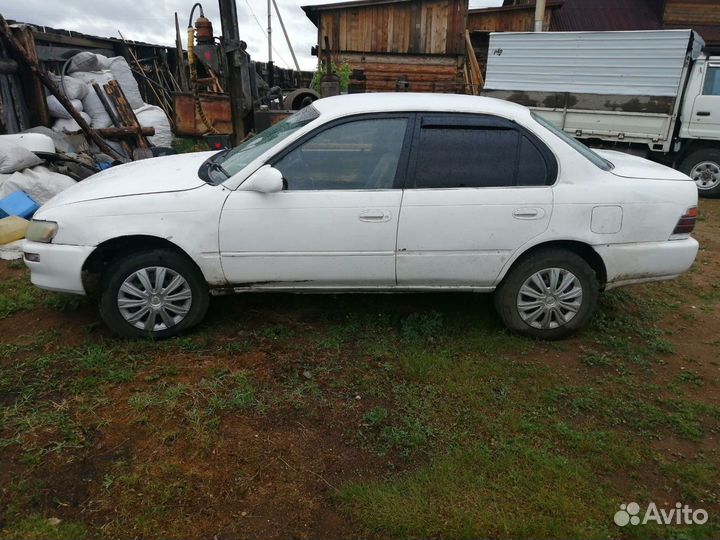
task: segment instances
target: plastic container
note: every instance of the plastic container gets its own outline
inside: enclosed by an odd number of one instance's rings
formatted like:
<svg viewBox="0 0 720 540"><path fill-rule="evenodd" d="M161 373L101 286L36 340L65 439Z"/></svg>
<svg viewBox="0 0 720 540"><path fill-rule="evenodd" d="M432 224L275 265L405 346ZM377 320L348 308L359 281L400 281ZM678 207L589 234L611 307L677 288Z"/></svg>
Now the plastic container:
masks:
<svg viewBox="0 0 720 540"><path fill-rule="evenodd" d="M12 216L0 219L0 246L24 238L29 224L28 220L15 216Z"/></svg>
<svg viewBox="0 0 720 540"><path fill-rule="evenodd" d="M36 212L40 205L37 203L25 193L21 191L12 194L0 200L0 219L9 216L18 216L24 218L29 218Z"/></svg>

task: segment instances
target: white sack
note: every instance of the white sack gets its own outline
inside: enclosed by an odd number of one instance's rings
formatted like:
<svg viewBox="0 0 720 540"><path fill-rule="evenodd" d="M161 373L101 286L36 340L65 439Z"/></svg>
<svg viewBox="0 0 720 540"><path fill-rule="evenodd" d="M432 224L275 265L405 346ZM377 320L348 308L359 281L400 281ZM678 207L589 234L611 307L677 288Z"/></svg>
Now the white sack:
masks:
<svg viewBox="0 0 720 540"><path fill-rule="evenodd" d="M6 142L0 141L0 174L11 174L23 169L36 166L44 161L38 157L29 150L20 146L15 145Z"/></svg>
<svg viewBox="0 0 720 540"><path fill-rule="evenodd" d="M73 73L74 78L88 85L88 91L92 92L92 83L97 82L101 87L108 82L115 79L115 78L110 70L96 70L98 71L80 72Z"/></svg>
<svg viewBox="0 0 720 540"><path fill-rule="evenodd" d="M17 260L22 258L24 240L18 240L4 245L0 245L0 260Z"/></svg>
<svg viewBox="0 0 720 540"><path fill-rule="evenodd" d="M0 199L19 191L23 191L35 201L39 204L44 204L56 195L72 186L77 182L68 176L52 172L48 168L41 166L37 166L33 168L17 172L12 175L0 185Z"/></svg>
<svg viewBox="0 0 720 540"><path fill-rule="evenodd" d="M138 109L144 106L144 102L140 93L137 81L134 76L130 67L124 57L119 56L109 59L109 68L112 74L117 81L122 89L132 109Z"/></svg>
<svg viewBox="0 0 720 540"><path fill-rule="evenodd" d="M112 122L97 94L91 84L95 82L102 88L108 82L115 79L110 70L86 72L78 72L73 75L84 82L88 85L88 93L83 102L83 109L92 119L92 127L96 129L106 128L111 126Z"/></svg>
<svg viewBox="0 0 720 540"><path fill-rule="evenodd" d="M173 139L172 131L169 120L163 109L159 107L151 105L146 105L134 111L142 128L151 127L155 128L155 135L148 138L151 144L160 147L172 147Z"/></svg>
<svg viewBox="0 0 720 540"><path fill-rule="evenodd" d="M50 114L53 118L68 119L72 118L70 114L54 95L47 96L47 103ZM82 101L74 99L70 100L70 101L74 108L78 112L83 112L83 106Z"/></svg>
<svg viewBox="0 0 720 540"><path fill-rule="evenodd" d="M72 57L67 69L68 73L98 71L108 69L109 65L108 57L90 52L85 51L79 53Z"/></svg>
<svg viewBox="0 0 720 540"><path fill-rule="evenodd" d="M77 78L66 75L63 77L51 75L53 81L67 98L73 100L81 100L85 98L88 92L88 88L84 81L78 80Z"/></svg>
<svg viewBox="0 0 720 540"><path fill-rule="evenodd" d="M81 128L75 120L71 119L58 119L52 126L53 131L60 132L66 132L70 133L79 131ZM81 112L79 113L87 123L93 125L94 123L93 119L85 112Z"/></svg>

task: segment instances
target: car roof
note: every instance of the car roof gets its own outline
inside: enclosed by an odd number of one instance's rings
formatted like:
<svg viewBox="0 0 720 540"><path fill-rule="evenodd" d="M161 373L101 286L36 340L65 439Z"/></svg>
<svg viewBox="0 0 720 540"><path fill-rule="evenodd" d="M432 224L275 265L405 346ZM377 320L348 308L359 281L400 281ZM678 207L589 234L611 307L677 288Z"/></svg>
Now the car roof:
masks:
<svg viewBox="0 0 720 540"><path fill-rule="evenodd" d="M365 93L344 95L321 99L313 103L314 107L325 117L339 117L363 113L398 112L454 112L497 115L510 119L528 119L530 110L521 105L499 99L487 97L453 94L413 93Z"/></svg>

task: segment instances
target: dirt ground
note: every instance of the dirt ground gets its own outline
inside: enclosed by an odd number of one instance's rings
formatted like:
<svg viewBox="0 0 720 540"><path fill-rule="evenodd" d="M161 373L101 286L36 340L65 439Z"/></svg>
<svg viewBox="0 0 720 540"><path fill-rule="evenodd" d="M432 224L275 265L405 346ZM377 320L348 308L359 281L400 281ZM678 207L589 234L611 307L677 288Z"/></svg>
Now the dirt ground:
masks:
<svg viewBox="0 0 720 540"><path fill-rule="evenodd" d="M658 472L658 462L674 466L683 460L717 471L720 350L720 202L703 201L696 236L703 246L692 272L677 281L631 288L617 296L637 332L613 326L617 306L600 307L606 324L558 344L537 343L507 335L493 316L490 298L464 295L408 295L393 297L301 297L274 295L213 299L208 321L193 334L163 343L124 342L115 338L100 324L94 307L82 300L37 291L28 284L28 273L19 264L0 262L0 342L0 406L0 536L10 537L321 538L431 536L434 529L417 517L417 526L369 517L347 486L373 486L422 473L451 452L461 451L492 424L463 429L463 421L486 412L469 402L453 402L455 371L432 374L434 368L417 360L427 351L441 359L471 358L475 349L494 362L513 362L546 375L548 388L573 388L630 371L637 388L671 389L690 406L703 406L697 421L701 434L688 433L686 415L664 424L675 412L640 425L655 433L638 442L638 456L650 451L655 462L638 462L630 475L579 457L614 495L638 493L666 503L694 496L718 515L716 475L702 493L694 493L695 476L684 470L671 478ZM627 437L634 428L596 418L589 413L566 417L573 428ZM511 379L502 366L490 374L476 362L477 376L493 381L490 391L500 395ZM528 416L521 402L534 393L532 378L512 380L510 388L520 396L510 405ZM410 361L396 347L414 338L425 343ZM459 343L437 342L429 336L440 323ZM489 537L524 535L512 530L486 530ZM602 530L600 536L628 536L628 531ZM397 488L401 500L419 495ZM559 449L569 440L556 435ZM426 315L440 312L442 323Z"/></svg>

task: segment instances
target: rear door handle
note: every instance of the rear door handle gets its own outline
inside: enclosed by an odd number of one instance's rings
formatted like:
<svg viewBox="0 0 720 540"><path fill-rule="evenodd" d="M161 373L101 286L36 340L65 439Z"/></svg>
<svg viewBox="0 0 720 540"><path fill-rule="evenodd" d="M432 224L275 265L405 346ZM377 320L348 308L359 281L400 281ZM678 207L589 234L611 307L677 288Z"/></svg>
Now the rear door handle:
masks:
<svg viewBox="0 0 720 540"><path fill-rule="evenodd" d="M389 211L377 210L365 210L360 213L359 218L361 221L368 222L372 222L379 223L390 221L391 217L391 213Z"/></svg>
<svg viewBox="0 0 720 540"><path fill-rule="evenodd" d="M707 111L699 111L695 114L698 116L703 117L707 117L711 116L711 112Z"/></svg>
<svg viewBox="0 0 720 540"><path fill-rule="evenodd" d="M545 216L545 211L540 208L518 208L513 211L513 217L517 219L523 219L527 220L536 219L540 219Z"/></svg>

